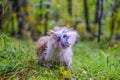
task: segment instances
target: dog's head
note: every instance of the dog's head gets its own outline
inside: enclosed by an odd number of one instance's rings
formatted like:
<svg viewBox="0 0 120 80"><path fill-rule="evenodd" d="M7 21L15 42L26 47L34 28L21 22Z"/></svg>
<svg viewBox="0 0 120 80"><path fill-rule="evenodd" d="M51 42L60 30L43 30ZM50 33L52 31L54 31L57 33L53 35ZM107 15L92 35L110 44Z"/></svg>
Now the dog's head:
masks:
<svg viewBox="0 0 120 80"><path fill-rule="evenodd" d="M77 42L77 38L79 37L76 31L66 28L54 27L54 30L51 31L52 38L53 37L56 41L59 45L60 43L60 45L62 48L66 48L71 46Z"/></svg>
<svg viewBox="0 0 120 80"><path fill-rule="evenodd" d="M58 26L55 26L54 29L49 31L48 34L53 38L57 40L60 40L61 36L63 33L68 31L68 29L66 28L62 28Z"/></svg>
<svg viewBox="0 0 120 80"><path fill-rule="evenodd" d="M63 33L60 38L60 41L63 48L66 48L71 46L77 42L77 38L79 37L76 31L72 30L68 30L67 32L63 32Z"/></svg>

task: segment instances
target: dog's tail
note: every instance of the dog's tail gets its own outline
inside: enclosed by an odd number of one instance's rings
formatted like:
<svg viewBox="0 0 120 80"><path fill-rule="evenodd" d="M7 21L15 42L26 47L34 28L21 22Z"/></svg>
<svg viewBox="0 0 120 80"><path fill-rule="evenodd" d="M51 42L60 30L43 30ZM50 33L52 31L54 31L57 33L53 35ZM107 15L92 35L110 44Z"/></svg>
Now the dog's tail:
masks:
<svg viewBox="0 0 120 80"><path fill-rule="evenodd" d="M37 53L38 57L43 53L43 50L44 52L47 46L47 43L49 39L49 36L42 36L44 37L40 37L36 44Z"/></svg>

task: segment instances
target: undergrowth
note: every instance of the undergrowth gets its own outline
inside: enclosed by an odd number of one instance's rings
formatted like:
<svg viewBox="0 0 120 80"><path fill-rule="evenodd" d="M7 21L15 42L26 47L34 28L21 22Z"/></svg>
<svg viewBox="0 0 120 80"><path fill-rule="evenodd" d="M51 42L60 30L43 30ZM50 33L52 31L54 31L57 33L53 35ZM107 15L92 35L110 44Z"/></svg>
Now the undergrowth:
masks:
<svg viewBox="0 0 120 80"><path fill-rule="evenodd" d="M35 53L35 44L33 41L29 40L22 39L22 40L17 39L8 37L4 34L0 35L0 80L8 79L12 79L14 80L18 79L42 80L60 80L64 79L71 80L69 79L80 80L119 80L120 78L120 55L120 44L114 44L113 46L105 48L106 47L102 47L102 49L99 44L95 41L82 41L77 44L73 47L74 54L73 56L72 71L68 71L63 67L59 67L55 65L49 69L41 66L38 63L38 59ZM105 45L104 43L103 45Z"/></svg>

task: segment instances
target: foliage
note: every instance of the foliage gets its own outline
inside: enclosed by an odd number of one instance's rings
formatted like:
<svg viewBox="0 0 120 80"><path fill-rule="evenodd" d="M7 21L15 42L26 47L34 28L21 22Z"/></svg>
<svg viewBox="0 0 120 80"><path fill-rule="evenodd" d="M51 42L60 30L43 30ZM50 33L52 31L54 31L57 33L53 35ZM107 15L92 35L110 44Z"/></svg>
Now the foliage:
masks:
<svg viewBox="0 0 120 80"><path fill-rule="evenodd" d="M38 64L38 59L35 53L35 43L29 40L20 40L12 38L9 37L4 34L0 35L0 75L0 79L26 79L37 80L35 79L42 80L49 80L68 79L76 79L81 80L85 79L96 80L100 79L105 80L119 80L120 78L120 72L119 74L120 68L120 53L119 55L120 49L119 50L120 44L115 44L108 47L105 43L103 47L98 46L99 44L94 41L89 41L91 42L85 41L79 41L81 42L75 45L77 46L74 46L74 54L73 58L72 71L68 71L63 67L59 67L55 65L53 65L50 69L43 67Z"/></svg>
<svg viewBox="0 0 120 80"><path fill-rule="evenodd" d="M84 27L84 28L86 27L85 22L84 7L84 1L82 0L72 0L72 16L69 16L68 9L68 1L62 0L50 0L50 2L47 2L47 0L22 0L18 2L21 4L20 9L20 14L22 14L24 22L23 20L24 27L22 30L23 33L26 38L25 34L26 35L27 33L30 37L32 34L32 38L38 38L38 36L43 35L45 30L45 25L46 19L45 21L45 16L49 11L47 24L48 26L48 30L53 28L53 26L58 25L64 26L68 26L71 28L73 28L76 23L77 22L78 22L78 26L77 24L78 29L77 29L81 36L85 38L91 37L91 34L89 34L85 31L87 30L78 30L80 29ZM0 6L1 4L3 8L2 21L2 32L9 33L14 32L17 36L17 34L19 30L18 24L19 19L17 17L18 13L16 13L12 7L14 0L13 2L10 0L3 0L1 1L0 2ZM112 16L111 18L112 11L114 13L114 17L113 17L115 21L115 25L113 26L119 26L119 20L120 22L119 13L120 13L119 6L116 9L116 11L113 11L112 8L116 4L114 0L104 0L103 5L103 10L102 27L102 34L103 32L105 36L109 37L111 35L110 31L111 21ZM96 4L97 1L95 0L89 0L88 2L87 0L88 6L88 8L90 20L90 26L92 30L92 34L94 37L94 34L98 32L98 25L97 27L94 23L96 8L97 5ZM113 31L118 33L120 29L116 28L114 28L115 30ZM49 3L50 7L48 10L46 7ZM27 1L26 5L25 5L24 1ZM42 16L42 19L40 19L40 16ZM81 35L81 33L84 34L86 35ZM42 5L42 8L39 7ZM115 0L118 1L120 0ZM27 12L27 16L26 14ZM83 32L80 32L81 31Z"/></svg>

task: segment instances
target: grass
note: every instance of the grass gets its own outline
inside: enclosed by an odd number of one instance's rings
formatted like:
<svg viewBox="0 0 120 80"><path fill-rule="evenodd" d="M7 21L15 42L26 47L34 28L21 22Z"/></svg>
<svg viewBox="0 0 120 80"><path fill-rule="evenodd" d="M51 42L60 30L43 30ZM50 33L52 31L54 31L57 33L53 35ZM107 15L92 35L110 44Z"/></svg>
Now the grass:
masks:
<svg viewBox="0 0 120 80"><path fill-rule="evenodd" d="M103 45L98 44L96 41L82 41L75 45L73 49L74 53L73 59L72 70L71 72L66 70L64 67L59 68L59 67L55 65L51 68L49 69L38 65L38 61L37 57L35 53L35 43L30 40L20 40L8 37L9 36L4 35L0 35L0 80L8 79L17 80L15 79L39 80L60 80L65 79L70 80L68 79L83 80L119 80L120 78L120 48L120 44L115 44L111 46L107 47L109 46L106 47L106 44L101 44ZM101 47L102 46L102 49Z"/></svg>

